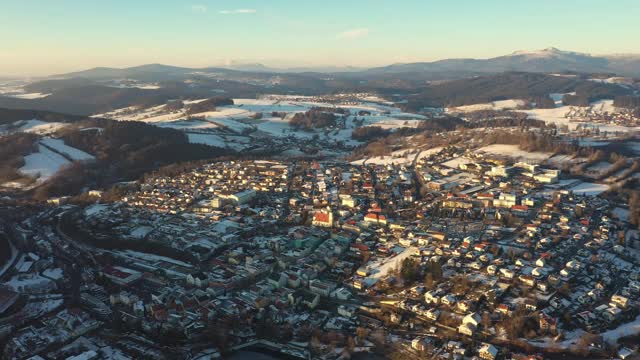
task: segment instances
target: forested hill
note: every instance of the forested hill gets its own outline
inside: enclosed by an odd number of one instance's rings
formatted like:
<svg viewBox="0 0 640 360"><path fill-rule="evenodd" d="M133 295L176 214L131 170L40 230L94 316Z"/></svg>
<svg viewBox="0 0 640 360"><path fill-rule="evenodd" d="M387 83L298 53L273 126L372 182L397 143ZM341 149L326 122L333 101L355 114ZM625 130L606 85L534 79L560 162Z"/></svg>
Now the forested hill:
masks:
<svg viewBox="0 0 640 360"><path fill-rule="evenodd" d="M55 112L41 110L25 109L16 109L0 108L0 125L9 124L18 121L36 119L46 122L54 122L71 123L89 119L85 116L83 116L66 114Z"/></svg>
<svg viewBox="0 0 640 360"><path fill-rule="evenodd" d="M475 104L510 99L532 99L547 96L552 93L566 93L575 92L577 96L583 96L592 101L604 98L613 99L617 96L632 94L631 90L615 84L609 84L585 80L578 76L571 77L532 73L511 72L494 75L477 77L430 84L421 89L420 93L408 95L408 102L405 106L406 110L417 110L423 107L448 107Z"/></svg>
<svg viewBox="0 0 640 360"><path fill-rule="evenodd" d="M118 181L135 180L145 173L166 165L175 163L201 160L233 155L234 151L207 145L190 143L186 134L178 130L158 127L141 122L123 121L115 121L100 119L89 119L62 129L59 134L66 144L73 147L94 155L97 161L91 163L78 163L62 171L37 189L36 197L43 199L52 196L78 193L79 188L91 187L104 188Z"/></svg>

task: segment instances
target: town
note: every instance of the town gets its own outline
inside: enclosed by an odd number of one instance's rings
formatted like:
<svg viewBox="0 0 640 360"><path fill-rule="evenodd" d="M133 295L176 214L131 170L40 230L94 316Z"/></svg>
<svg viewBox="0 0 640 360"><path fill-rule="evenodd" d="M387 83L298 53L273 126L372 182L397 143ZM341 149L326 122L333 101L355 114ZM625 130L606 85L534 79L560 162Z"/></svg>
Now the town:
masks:
<svg viewBox="0 0 640 360"><path fill-rule="evenodd" d="M0 0L0 33L5 34L0 52L0 360L576 360L640 360L640 46L639 0L537 0L269 1L247 0L152 1Z"/></svg>
<svg viewBox="0 0 640 360"><path fill-rule="evenodd" d="M629 224L627 204L612 202L585 188L551 161L522 161L456 146L420 150L411 161L393 162L322 160L233 160L207 163L172 173L157 172L138 182L119 184L116 201L102 201L108 195L100 191L88 192L92 202L85 206L66 204L66 198L50 199L51 206L7 230L14 256L0 273L0 335L7 337L3 356L18 359L64 358L73 359L177 358L208 359L256 348L295 358L331 359L378 355L420 359L427 355L443 358L519 359L565 355L624 359L636 353L640 307L640 238Z"/></svg>

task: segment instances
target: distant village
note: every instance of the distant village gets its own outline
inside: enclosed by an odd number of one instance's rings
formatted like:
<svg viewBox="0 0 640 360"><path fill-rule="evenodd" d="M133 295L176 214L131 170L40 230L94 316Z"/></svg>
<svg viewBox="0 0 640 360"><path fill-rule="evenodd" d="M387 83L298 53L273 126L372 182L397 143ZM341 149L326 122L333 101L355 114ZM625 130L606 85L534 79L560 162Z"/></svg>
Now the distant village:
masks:
<svg viewBox="0 0 640 360"><path fill-rule="evenodd" d="M213 359L244 349L263 349L299 359L344 359L361 354L403 354L403 358L504 359L546 358L549 353L601 358L638 356L640 276L640 238L628 223L628 210L592 193L550 163L519 162L506 157L448 146L404 164L360 164L337 161L224 161L197 166L173 176L156 175L139 182L119 184L123 195L117 202L100 202L101 191L91 193L99 201L85 207L65 204L65 198L52 200L53 207L11 229L15 255L0 273L0 338L4 339L3 357L10 359L86 359L171 358L166 348L176 349L184 359Z"/></svg>
<svg viewBox="0 0 640 360"><path fill-rule="evenodd" d="M589 122L593 124L598 124L615 125L627 127L636 127L640 126L640 114L637 109L629 108L630 109L622 108L607 109L602 105L593 105L586 107L571 107L569 111L565 115L566 118L573 122Z"/></svg>

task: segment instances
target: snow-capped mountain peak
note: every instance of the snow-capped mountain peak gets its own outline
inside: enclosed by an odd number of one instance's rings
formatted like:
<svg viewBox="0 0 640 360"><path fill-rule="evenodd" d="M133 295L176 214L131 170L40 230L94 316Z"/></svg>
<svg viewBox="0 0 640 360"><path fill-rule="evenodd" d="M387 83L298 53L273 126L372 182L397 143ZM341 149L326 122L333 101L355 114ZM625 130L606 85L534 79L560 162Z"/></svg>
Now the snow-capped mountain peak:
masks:
<svg viewBox="0 0 640 360"><path fill-rule="evenodd" d="M550 57L573 56L590 56L589 54L576 52L566 51L554 47L551 47L540 50L536 50L532 51L528 50L521 50L513 52L510 56L519 56L540 57Z"/></svg>

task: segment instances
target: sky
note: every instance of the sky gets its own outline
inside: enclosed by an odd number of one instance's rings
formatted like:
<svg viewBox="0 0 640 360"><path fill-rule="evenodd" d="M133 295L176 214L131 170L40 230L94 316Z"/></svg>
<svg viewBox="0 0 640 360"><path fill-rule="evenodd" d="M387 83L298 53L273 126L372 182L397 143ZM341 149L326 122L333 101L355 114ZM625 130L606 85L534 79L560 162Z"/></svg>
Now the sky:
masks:
<svg viewBox="0 0 640 360"><path fill-rule="evenodd" d="M0 75L41 76L102 66L123 67L154 63L193 67L216 66L233 63L260 63L275 67L352 66L369 67L401 62L431 61L446 58L487 58L511 53L517 50L533 50L551 47L594 54L640 53L640 1L636 0L259 0L0 0Z"/></svg>

